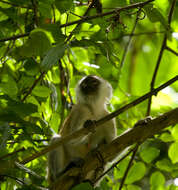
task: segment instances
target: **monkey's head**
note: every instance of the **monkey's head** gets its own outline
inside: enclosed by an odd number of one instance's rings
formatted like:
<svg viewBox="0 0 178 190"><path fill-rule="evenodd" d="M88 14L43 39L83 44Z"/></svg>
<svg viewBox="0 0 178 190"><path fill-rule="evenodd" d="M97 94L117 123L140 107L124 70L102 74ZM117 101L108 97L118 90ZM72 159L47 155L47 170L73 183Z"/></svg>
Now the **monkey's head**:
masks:
<svg viewBox="0 0 178 190"><path fill-rule="evenodd" d="M79 82L76 88L76 91L77 103L83 103L94 104L92 103L101 104L106 104L110 99L112 95L112 88L110 84L108 82L101 78L97 76L93 75L89 75L84 77L79 81Z"/></svg>

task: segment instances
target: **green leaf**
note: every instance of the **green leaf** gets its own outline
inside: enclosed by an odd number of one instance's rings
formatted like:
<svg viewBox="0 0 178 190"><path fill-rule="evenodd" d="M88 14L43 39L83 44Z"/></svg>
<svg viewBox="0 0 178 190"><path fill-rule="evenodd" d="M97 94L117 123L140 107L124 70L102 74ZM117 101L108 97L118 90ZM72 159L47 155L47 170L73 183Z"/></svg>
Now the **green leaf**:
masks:
<svg viewBox="0 0 178 190"><path fill-rule="evenodd" d="M32 94L39 97L48 97L49 96L51 92L50 89L45 86L37 86L33 89Z"/></svg>
<svg viewBox="0 0 178 190"><path fill-rule="evenodd" d="M174 144L173 142L169 148L168 153L168 154L173 163L177 163L178 161L178 142L174 142Z"/></svg>
<svg viewBox="0 0 178 190"><path fill-rule="evenodd" d="M148 5L143 8L146 10L146 13L151 22L160 22L166 29L168 25L168 23L164 17L158 9L155 8L154 9L152 5Z"/></svg>
<svg viewBox="0 0 178 190"><path fill-rule="evenodd" d="M166 158L165 158L161 160L157 162L156 161L156 166L160 169L165 171L170 172L174 169L174 167L170 160Z"/></svg>
<svg viewBox="0 0 178 190"><path fill-rule="evenodd" d="M55 0L55 4L57 8L60 12L61 13L63 13L67 11L68 9L69 11L72 6L73 1L71 0Z"/></svg>
<svg viewBox="0 0 178 190"><path fill-rule="evenodd" d="M141 162L136 162L131 168L129 171L128 176L126 180L126 183L129 184L130 184L141 179L145 175L146 169L145 164Z"/></svg>
<svg viewBox="0 0 178 190"><path fill-rule="evenodd" d="M2 149L6 147L8 138L9 138L11 131L11 129L9 125L7 124L9 123L3 123L5 124L1 124L0 127L0 143L1 141L0 146L0 151L2 151Z"/></svg>
<svg viewBox="0 0 178 190"><path fill-rule="evenodd" d="M143 149L140 153L140 155L144 162L145 161L147 163L151 163L158 155L159 157L160 151L160 150L154 147L150 147Z"/></svg>
<svg viewBox="0 0 178 190"><path fill-rule="evenodd" d="M78 185L71 189L72 190L93 190L93 187L89 184L91 183L86 182L88 183L82 183Z"/></svg>
<svg viewBox="0 0 178 190"><path fill-rule="evenodd" d="M2 93L9 95L11 97L15 96L16 94L17 96L18 90L15 80L11 77L11 76L7 74L8 75L4 75L3 80L0 84L0 92L4 92Z"/></svg>
<svg viewBox="0 0 178 190"><path fill-rule="evenodd" d="M135 185L127 185L127 190L141 190L141 188L139 186Z"/></svg>
<svg viewBox="0 0 178 190"><path fill-rule="evenodd" d="M46 18L52 18L52 16L51 5L49 1L40 1L38 5L38 8L42 16L44 16Z"/></svg>
<svg viewBox="0 0 178 190"><path fill-rule="evenodd" d="M26 74L30 76L34 76L38 74L39 72L39 66L34 60L34 59L29 58L31 59L26 59L24 62L24 66Z"/></svg>
<svg viewBox="0 0 178 190"><path fill-rule="evenodd" d="M173 136L169 133L167 132L163 132L165 133L161 134L160 139L165 142L170 142L174 141L174 140Z"/></svg>
<svg viewBox="0 0 178 190"><path fill-rule="evenodd" d="M114 177L115 179L119 179L119 178L123 177L124 174L129 162L129 159L127 158L123 160L118 164L117 168L114 168Z"/></svg>
<svg viewBox="0 0 178 190"><path fill-rule="evenodd" d="M178 140L178 125L176 125L172 128L171 133L175 140Z"/></svg>
<svg viewBox="0 0 178 190"><path fill-rule="evenodd" d="M8 103L8 108L13 111L19 115L23 117L27 116L38 111L38 107L35 105L31 103L25 103L14 101L12 101Z"/></svg>
<svg viewBox="0 0 178 190"><path fill-rule="evenodd" d="M21 123L23 121L17 114L12 111L6 110L4 108L3 113L1 110L0 113L0 121L7 122L12 122Z"/></svg>
<svg viewBox="0 0 178 190"><path fill-rule="evenodd" d="M29 38L26 42L21 48L20 46L20 55L23 56L29 57L36 56L43 56L47 50L48 50L52 47L51 44L50 40L47 35L45 31L41 29L34 29L30 34Z"/></svg>
<svg viewBox="0 0 178 190"><path fill-rule="evenodd" d="M151 175L150 180L151 190L161 190L165 183L165 179L164 175L160 172L157 171L155 172Z"/></svg>
<svg viewBox="0 0 178 190"><path fill-rule="evenodd" d="M16 101L7 96L0 96L0 97L1 100L5 100L7 105L7 107L6 108L11 111L16 113L17 114L21 117L24 117L29 115L38 111L38 107L35 105L31 103L25 103Z"/></svg>
<svg viewBox="0 0 178 190"><path fill-rule="evenodd" d="M44 70L48 70L53 66L57 64L60 58L61 59L63 57L65 50L67 46L66 45L62 43L63 44L59 43L61 44L56 45L56 47L51 48L47 53L43 60L41 64L41 66Z"/></svg>
<svg viewBox="0 0 178 190"><path fill-rule="evenodd" d="M54 37L55 42L60 43L62 44L65 40L65 35L61 33L63 32L60 30L59 29L59 23L54 23L56 24L45 24L41 26L43 28L52 34L53 39Z"/></svg>

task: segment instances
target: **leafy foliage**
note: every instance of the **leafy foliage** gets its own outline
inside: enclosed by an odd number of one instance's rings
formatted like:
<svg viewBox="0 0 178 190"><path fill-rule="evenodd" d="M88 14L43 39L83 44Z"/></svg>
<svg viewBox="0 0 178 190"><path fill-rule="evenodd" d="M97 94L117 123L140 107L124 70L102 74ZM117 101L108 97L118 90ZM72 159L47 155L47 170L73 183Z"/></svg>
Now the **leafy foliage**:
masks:
<svg viewBox="0 0 178 190"><path fill-rule="evenodd" d="M87 17L83 16L89 6L87 0L76 1L68 0L33 0L29 1L17 0L0 1L0 178L1 190L12 189L25 190L47 188L48 184L45 178L46 174L46 154L24 165L18 163L46 146L51 136L58 131L73 102L75 102L75 96L74 89L77 82L84 75L93 74L103 77L111 83L113 87L112 105L108 108L113 111L142 95L150 90L150 85L158 58L161 55L161 60L156 77L155 87L163 83L177 75L178 67L178 60L177 56L178 48L178 5L176 1L172 18L168 17L170 9L174 0L157 0L146 3L142 6L128 8L118 11L118 7L126 7L141 1L136 0L124 0L120 1L106 0L101 0L102 8L102 13L98 14L96 5L89 10ZM140 146L135 159L128 173L123 189L132 190L148 189L157 190L173 190L177 188L173 181L178 177L178 125L170 127L149 139ZM178 83L176 82L153 97L151 107L151 115L156 116L178 106ZM133 126L135 122L144 117L148 106L146 101L122 113L116 120L119 134ZM114 168L113 172L109 172L106 177L96 189L118 189L127 167L130 159L129 155ZM89 183L82 183L72 189L93 189ZM162 54L159 53L165 36L166 38L166 45ZM106 15L107 11L112 13Z"/></svg>

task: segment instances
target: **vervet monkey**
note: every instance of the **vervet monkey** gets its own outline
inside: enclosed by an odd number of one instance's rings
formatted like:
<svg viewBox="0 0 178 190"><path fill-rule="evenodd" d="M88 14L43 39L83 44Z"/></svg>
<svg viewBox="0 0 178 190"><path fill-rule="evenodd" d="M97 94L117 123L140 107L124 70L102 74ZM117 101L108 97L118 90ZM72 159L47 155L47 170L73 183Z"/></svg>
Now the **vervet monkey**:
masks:
<svg viewBox="0 0 178 190"><path fill-rule="evenodd" d="M51 143L82 128L86 121L98 120L107 115L109 112L107 109L107 105L112 96L112 87L108 82L98 76L90 75L82 78L78 83L76 89L76 105L73 106L71 111L69 115L65 120L63 125L61 128L58 136L53 137ZM85 157L89 151L95 149L100 145L106 143L110 143L116 136L116 131L115 120L113 119L108 121L98 128L97 127L95 133L89 133L89 134L76 139L74 139L69 142L59 146L54 150L49 153L48 160L48 176L50 181L55 181L57 177L61 175L65 170L68 165L72 162L79 161Z"/></svg>

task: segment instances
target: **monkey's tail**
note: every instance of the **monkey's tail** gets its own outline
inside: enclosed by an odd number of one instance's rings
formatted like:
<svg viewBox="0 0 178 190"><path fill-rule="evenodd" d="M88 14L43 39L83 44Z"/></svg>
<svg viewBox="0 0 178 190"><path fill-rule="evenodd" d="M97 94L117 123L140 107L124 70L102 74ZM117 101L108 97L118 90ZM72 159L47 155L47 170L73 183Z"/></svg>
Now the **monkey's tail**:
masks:
<svg viewBox="0 0 178 190"><path fill-rule="evenodd" d="M55 149L49 152L48 157L48 179L50 183L55 181L58 175L63 169L63 165L64 159L63 157L64 153L63 146L60 146ZM52 137L50 144L52 144L59 140L61 137L60 135L56 135Z"/></svg>

